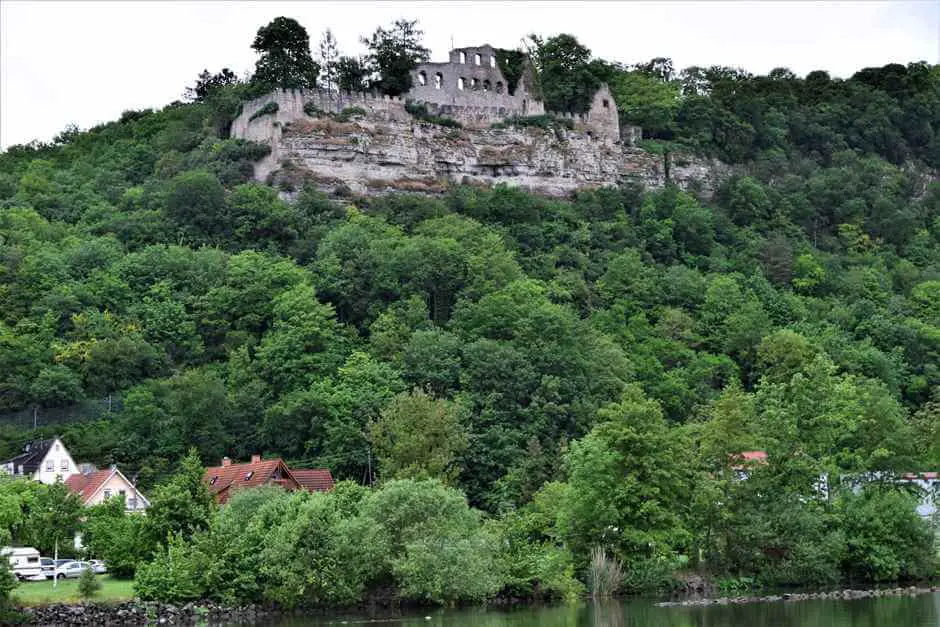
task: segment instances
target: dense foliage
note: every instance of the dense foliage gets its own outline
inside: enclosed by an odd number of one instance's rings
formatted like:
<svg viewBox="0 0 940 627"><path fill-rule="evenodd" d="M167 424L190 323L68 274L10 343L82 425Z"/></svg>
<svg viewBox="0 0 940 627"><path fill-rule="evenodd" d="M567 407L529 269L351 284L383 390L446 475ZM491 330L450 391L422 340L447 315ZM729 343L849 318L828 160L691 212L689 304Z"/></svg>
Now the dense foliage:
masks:
<svg viewBox="0 0 940 627"><path fill-rule="evenodd" d="M337 200L306 186L288 203L272 188L248 180L265 147L224 137L251 83L201 74L191 103L135 112L83 133L69 128L50 145L12 146L0 158L0 411L71 406L84 399L116 396L121 402L105 416L30 429L7 422L0 430L0 454L13 455L28 438L59 432L75 457L132 472L153 498L147 519L125 517L110 503L78 521L78 509L61 488L9 482L0 486L0 518L13 539L48 551L59 534L83 527L91 553L108 557L118 575L134 573L143 596L179 601L207 595L226 601L273 600L285 605L348 603L389 587L404 598L445 603L506 594L565 597L620 571L623 591L669 585L675 572L689 568L786 584L922 577L935 569L932 530L914 511L916 495L890 477L940 465L940 189L935 180L940 109L938 69L917 64L864 70L848 81L774 73L764 78L703 71L697 83L662 59L625 72L597 62L571 38L539 41L540 87L548 97L575 104L600 77L611 84L625 117L648 115L652 136L681 142L742 165L710 199L676 189L608 188L549 200L504 186L488 189L458 186L437 197L401 194ZM200 464L259 452L330 469L338 478L381 486L370 491L345 482L329 495L247 492L216 512L199 482ZM738 452L767 450L769 462L740 473Z"/></svg>

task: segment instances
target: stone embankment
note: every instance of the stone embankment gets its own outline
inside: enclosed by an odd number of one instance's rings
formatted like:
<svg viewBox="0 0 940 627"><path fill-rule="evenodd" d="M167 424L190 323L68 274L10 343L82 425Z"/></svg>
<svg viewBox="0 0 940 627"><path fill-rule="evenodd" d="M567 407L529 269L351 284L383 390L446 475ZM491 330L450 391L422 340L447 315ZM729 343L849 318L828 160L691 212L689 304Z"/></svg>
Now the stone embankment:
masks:
<svg viewBox="0 0 940 627"><path fill-rule="evenodd" d="M852 600L887 597L910 596L940 592L940 586L926 587L905 587L878 589L863 589L859 590L849 589L824 592L802 593L786 593L777 595L759 596L745 596L691 599L680 601L671 601L656 603L656 607L686 607L724 605L734 605L758 603L789 602L813 600Z"/></svg>
<svg viewBox="0 0 940 627"><path fill-rule="evenodd" d="M26 624L45 626L100 625L145 625L149 624L168 625L205 625L239 623L252 623L269 614L266 610L254 606L230 608L208 603L190 603L179 606L166 604L142 602L127 602L118 604L91 603L71 605L61 604L21 608L20 610L26 617Z"/></svg>

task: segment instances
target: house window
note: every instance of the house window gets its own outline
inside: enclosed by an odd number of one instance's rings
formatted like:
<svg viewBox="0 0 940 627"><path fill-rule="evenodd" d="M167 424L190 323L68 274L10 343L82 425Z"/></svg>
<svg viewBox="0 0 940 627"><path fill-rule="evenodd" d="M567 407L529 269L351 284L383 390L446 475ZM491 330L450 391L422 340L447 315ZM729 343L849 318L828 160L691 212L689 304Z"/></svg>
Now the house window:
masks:
<svg viewBox="0 0 940 627"><path fill-rule="evenodd" d="M418 78L419 84L424 87L427 83L427 77L425 72L421 70L418 74Z"/></svg>
<svg viewBox="0 0 940 627"><path fill-rule="evenodd" d="M464 90L465 88L465 79L461 76L458 80L457 84L458 90Z"/></svg>
<svg viewBox="0 0 940 627"><path fill-rule="evenodd" d="M119 490L119 494L120 496L124 496L126 495L126 491L122 489L123 490Z"/></svg>
<svg viewBox="0 0 940 627"><path fill-rule="evenodd" d="M459 52L459 63L461 64L465 64L466 62L466 54L463 52Z"/></svg>
<svg viewBox="0 0 940 627"><path fill-rule="evenodd" d="M49 459L47 460L46 461L46 471L54 471L54 460Z"/></svg>
<svg viewBox="0 0 940 627"><path fill-rule="evenodd" d="M491 88L491 85L489 80L485 80L483 81L483 85L482 87L484 92L489 92Z"/></svg>
<svg viewBox="0 0 940 627"><path fill-rule="evenodd" d="M609 108L609 100L607 99L603 99L602 104L603 108Z"/></svg>
<svg viewBox="0 0 940 627"><path fill-rule="evenodd" d="M110 498L112 493L111 490L107 489L103 491L104 499L108 499Z"/></svg>
<svg viewBox="0 0 940 627"><path fill-rule="evenodd" d="M496 66L496 60L495 56L490 56L489 59L489 63L491 68L495 68Z"/></svg>
<svg viewBox="0 0 940 627"><path fill-rule="evenodd" d="M499 80L496 84L496 90L495 88L496 93L501 94L503 93L503 83Z"/></svg>
<svg viewBox="0 0 940 627"><path fill-rule="evenodd" d="M438 73L435 74L435 88L437 89L441 89L443 84L443 78L442 74L438 72Z"/></svg>
<svg viewBox="0 0 940 627"><path fill-rule="evenodd" d="M57 453L60 449L60 445L59 444L55 444L55 450Z"/></svg>
<svg viewBox="0 0 940 627"><path fill-rule="evenodd" d="M481 55L478 53L474 55L474 64L478 66L481 65L482 59Z"/></svg>
<svg viewBox="0 0 940 627"><path fill-rule="evenodd" d="M67 459L62 459L60 463L60 467L61 471L65 472L69 470L69 463Z"/></svg>
<svg viewBox="0 0 940 627"><path fill-rule="evenodd" d="M129 509L136 509L137 505L137 499L133 497L127 501L127 505Z"/></svg>
<svg viewBox="0 0 940 627"><path fill-rule="evenodd" d="M471 80L471 88L475 90L480 88L479 87L479 81L476 77Z"/></svg>

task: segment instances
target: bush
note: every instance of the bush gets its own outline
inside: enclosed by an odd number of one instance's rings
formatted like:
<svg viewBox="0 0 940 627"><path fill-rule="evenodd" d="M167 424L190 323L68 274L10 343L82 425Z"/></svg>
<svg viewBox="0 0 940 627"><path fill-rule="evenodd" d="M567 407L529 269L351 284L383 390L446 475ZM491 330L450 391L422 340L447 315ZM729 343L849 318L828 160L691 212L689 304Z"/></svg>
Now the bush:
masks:
<svg viewBox="0 0 940 627"><path fill-rule="evenodd" d="M532 127L540 128L544 130L553 130L557 131L561 129L574 130L574 121L571 119L560 118L549 114L525 116L512 116L491 125L491 128L506 128L515 127L519 128Z"/></svg>
<svg viewBox="0 0 940 627"><path fill-rule="evenodd" d="M273 102L266 103L264 106L249 117L249 122L262 116L276 113L279 109L278 102Z"/></svg>
<svg viewBox="0 0 940 627"><path fill-rule="evenodd" d="M412 103L405 103L405 110L416 119L428 123L450 128L458 129L462 128L462 124L456 120L431 114L429 112L424 104Z"/></svg>
<svg viewBox="0 0 940 627"><path fill-rule="evenodd" d="M139 566L135 578L135 589L141 600L150 600L168 603L182 603L202 598L205 591L204 576L207 561L203 555L183 539L180 534L171 537L169 544L159 550L153 561Z"/></svg>
<svg viewBox="0 0 940 627"><path fill-rule="evenodd" d="M364 108L356 106L343 108L343 110L333 116L333 119L338 122L348 122L352 117L359 116L364 116L368 113Z"/></svg>
<svg viewBox="0 0 940 627"><path fill-rule="evenodd" d="M78 592L82 599L89 599L95 596L101 588L101 584L97 579L93 570L90 568L83 571L78 582Z"/></svg>

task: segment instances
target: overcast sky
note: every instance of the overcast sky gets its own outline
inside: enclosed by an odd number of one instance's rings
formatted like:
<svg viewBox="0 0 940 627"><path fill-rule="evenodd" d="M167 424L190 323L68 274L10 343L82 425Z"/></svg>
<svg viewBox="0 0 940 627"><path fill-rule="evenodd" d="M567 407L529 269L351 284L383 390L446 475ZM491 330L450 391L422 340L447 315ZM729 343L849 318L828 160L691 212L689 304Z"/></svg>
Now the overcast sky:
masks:
<svg viewBox="0 0 940 627"><path fill-rule="evenodd" d="M123 110L163 106L178 98L204 67L214 72L226 66L241 74L252 69L256 55L249 47L258 28L280 14L297 19L310 33L314 51L322 30L332 27L343 53L362 53L358 37L402 17L419 19L434 60L445 60L452 41L456 47L485 43L514 49L528 33L550 35L568 31L601 58L631 63L659 56L671 57L677 69L693 65L731 65L762 74L776 67L788 67L801 76L817 68L836 76L847 77L862 67L917 61L940 62L940 0L845 2L705 2L563 2L503 2L477 0L473 2L247 2L142 2L69 2L0 0L0 148L37 139L47 141L72 122L84 129L117 118Z"/></svg>

